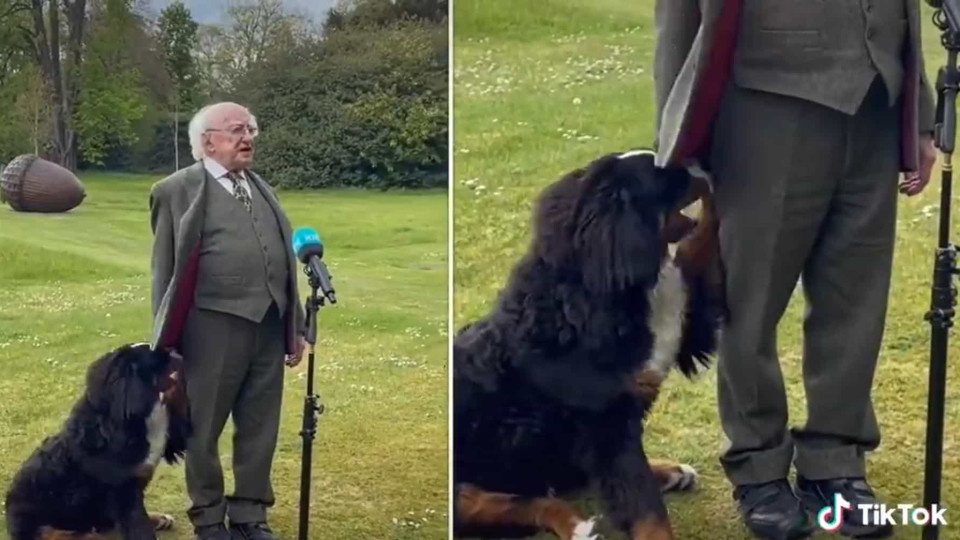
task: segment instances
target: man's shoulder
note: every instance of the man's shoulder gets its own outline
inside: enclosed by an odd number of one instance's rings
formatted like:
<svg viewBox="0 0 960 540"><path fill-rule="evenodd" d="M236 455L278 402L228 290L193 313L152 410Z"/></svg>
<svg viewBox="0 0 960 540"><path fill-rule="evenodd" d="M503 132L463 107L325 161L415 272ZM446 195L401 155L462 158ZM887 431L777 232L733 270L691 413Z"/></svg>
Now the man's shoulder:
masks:
<svg viewBox="0 0 960 540"><path fill-rule="evenodd" d="M167 198L173 193L183 188L187 180L191 174L195 174L199 162L176 171L164 178L154 183L151 187L151 196L155 198Z"/></svg>

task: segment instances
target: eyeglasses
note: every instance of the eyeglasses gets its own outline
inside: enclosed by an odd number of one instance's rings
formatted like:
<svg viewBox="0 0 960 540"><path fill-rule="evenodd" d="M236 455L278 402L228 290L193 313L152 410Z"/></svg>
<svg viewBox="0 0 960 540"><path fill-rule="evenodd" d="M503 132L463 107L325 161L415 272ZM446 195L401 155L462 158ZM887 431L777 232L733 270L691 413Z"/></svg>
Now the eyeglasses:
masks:
<svg viewBox="0 0 960 540"><path fill-rule="evenodd" d="M257 137L259 133L259 129L255 126L249 125L238 125L228 129L218 129L210 128L205 131L219 131L227 133L231 139L236 140L244 136L245 134L249 134L250 138L253 139Z"/></svg>

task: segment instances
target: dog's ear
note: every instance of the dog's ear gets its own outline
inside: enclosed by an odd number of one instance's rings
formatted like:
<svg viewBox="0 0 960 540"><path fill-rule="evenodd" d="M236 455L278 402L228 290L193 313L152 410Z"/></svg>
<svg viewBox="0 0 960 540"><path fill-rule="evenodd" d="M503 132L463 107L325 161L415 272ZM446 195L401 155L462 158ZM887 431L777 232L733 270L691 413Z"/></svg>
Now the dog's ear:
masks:
<svg viewBox="0 0 960 540"><path fill-rule="evenodd" d="M595 179L611 176L619 161L617 154L609 154L596 159L585 167L571 171L542 191L534 204L533 248L536 254L555 267L562 267L574 261L575 252L571 240L578 227L578 217L581 211L580 205L594 196L584 194L593 189Z"/></svg>
<svg viewBox="0 0 960 540"><path fill-rule="evenodd" d="M98 409L108 413L112 419L122 422L136 415L143 414L145 406L150 399L152 392L137 371L137 355L143 353L127 345L104 355L91 365L87 374L87 399Z"/></svg>
<svg viewBox="0 0 960 540"><path fill-rule="evenodd" d="M634 286L652 286L656 283L662 260L663 244L657 225L646 220L638 213L630 211L593 209L600 210L585 220L575 236L575 242L585 285L592 291L608 293Z"/></svg>
<svg viewBox="0 0 960 540"><path fill-rule="evenodd" d="M111 397L114 374L119 357L124 352L124 348L120 348L102 355L88 367L85 380L86 386L85 391L88 401L97 408L102 410L107 407Z"/></svg>
<svg viewBox="0 0 960 540"><path fill-rule="evenodd" d="M663 223L661 201L664 195L650 155L642 153L626 157L615 155L606 156L593 162L587 171L583 183L587 191L580 196L573 242L585 286L596 292L609 293L631 286L651 286L656 283L665 248L660 233Z"/></svg>

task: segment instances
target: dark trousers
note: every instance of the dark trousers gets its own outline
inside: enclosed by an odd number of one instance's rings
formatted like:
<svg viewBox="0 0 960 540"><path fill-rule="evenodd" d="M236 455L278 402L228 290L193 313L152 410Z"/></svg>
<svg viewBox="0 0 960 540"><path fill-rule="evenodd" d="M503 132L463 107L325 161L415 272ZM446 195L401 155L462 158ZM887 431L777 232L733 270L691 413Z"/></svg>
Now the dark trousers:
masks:
<svg viewBox="0 0 960 540"><path fill-rule="evenodd" d="M712 164L716 177L721 250L727 273L727 290L731 319L722 334L718 367L718 401L722 426L729 442L720 459L726 474L733 484L757 483L787 477L792 460L798 472L812 480L865 475L864 453L879 445L880 433L871 400L871 390L884 328L894 246L899 162L899 107L888 108L885 88L877 82L854 117L799 99L739 88L729 89L715 128ZM802 364L808 416L805 425L789 429L787 399L777 349L777 327L799 279L805 299Z"/></svg>
<svg viewBox="0 0 960 540"><path fill-rule="evenodd" d="M271 483L271 467L277 441L283 392L284 326L275 304L261 323L210 310L194 309L189 315L183 339L183 355L194 433L188 445L186 460L186 484L192 504L188 513L195 527L221 523L227 515L233 524L266 521L266 509L275 503ZM226 497L219 451L219 440L227 419L232 414L234 424L233 451L234 494Z"/></svg>

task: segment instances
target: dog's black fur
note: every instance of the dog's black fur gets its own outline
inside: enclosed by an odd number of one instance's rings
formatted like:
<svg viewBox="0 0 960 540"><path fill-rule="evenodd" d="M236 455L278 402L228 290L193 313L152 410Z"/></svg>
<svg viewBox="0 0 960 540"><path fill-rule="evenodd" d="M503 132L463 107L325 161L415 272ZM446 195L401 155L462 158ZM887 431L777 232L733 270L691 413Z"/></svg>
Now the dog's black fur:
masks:
<svg viewBox="0 0 960 540"><path fill-rule="evenodd" d="M454 485L457 492L468 483L483 490L532 497L584 488L598 480L608 519L623 532L641 518L666 515L659 488L642 449L643 419L653 403L630 389L631 378L643 370L655 341L648 319L648 291L657 284L661 264L669 255L663 235L665 219L685 194L692 180L685 169L656 168L650 153L621 158L612 153L570 173L545 189L536 205L533 237L529 250L515 267L491 314L460 329L454 341ZM688 377L707 365L715 344L717 315L692 288L690 294L682 343L675 365ZM456 535L529 534L534 531L472 529L455 520Z"/></svg>
<svg viewBox="0 0 960 540"><path fill-rule="evenodd" d="M6 497L6 518L8 532L12 540L35 540L42 529L88 533L101 533L119 529L124 538L140 540L155 538L154 528L144 507L143 493L152 471L145 477L140 467L148 454L146 421L163 391L169 395L180 381L174 382L170 375L177 369L177 362L167 352L151 350L147 345L126 345L100 357L87 370L85 391L74 405L61 431L45 439L26 461L13 479ZM186 405L166 404L170 419L163 459L174 464L184 455L191 428ZM185 400L186 396L178 393L177 400Z"/></svg>

